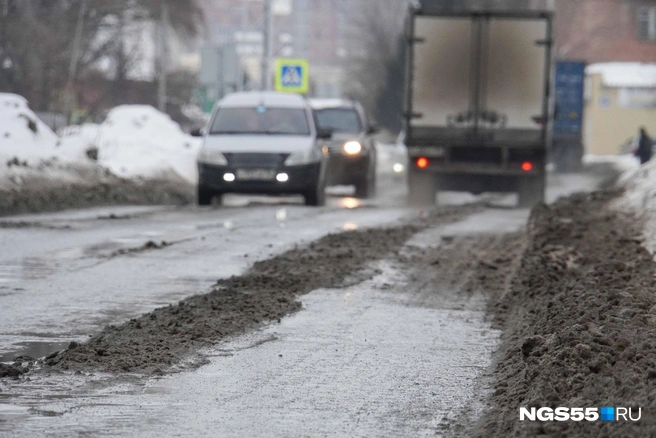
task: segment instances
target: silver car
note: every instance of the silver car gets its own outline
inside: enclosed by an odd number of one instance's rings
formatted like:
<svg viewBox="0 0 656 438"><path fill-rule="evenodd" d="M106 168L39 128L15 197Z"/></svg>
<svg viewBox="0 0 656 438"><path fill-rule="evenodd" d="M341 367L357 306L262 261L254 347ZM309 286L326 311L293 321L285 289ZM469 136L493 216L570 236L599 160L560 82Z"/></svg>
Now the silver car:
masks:
<svg viewBox="0 0 656 438"><path fill-rule="evenodd" d="M318 206L324 204L325 197L327 158L322 148L324 141L330 138L330 134L318 129L311 109L306 99L299 95L277 93L252 92L231 94L218 103L205 134L204 143L198 158L199 179L198 192L198 204L207 206L227 193L258 194L299 194L304 196L306 205Z"/></svg>

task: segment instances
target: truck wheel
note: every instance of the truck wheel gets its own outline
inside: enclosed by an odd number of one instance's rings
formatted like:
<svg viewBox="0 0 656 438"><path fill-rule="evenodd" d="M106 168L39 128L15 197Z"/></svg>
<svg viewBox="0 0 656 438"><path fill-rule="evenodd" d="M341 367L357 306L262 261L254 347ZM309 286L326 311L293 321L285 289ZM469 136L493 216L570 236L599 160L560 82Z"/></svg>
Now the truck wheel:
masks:
<svg viewBox="0 0 656 438"><path fill-rule="evenodd" d="M408 175L409 202L411 206L423 207L436 205L436 198L438 189L435 176L429 172L420 172L415 169L410 169Z"/></svg>
<svg viewBox="0 0 656 438"><path fill-rule="evenodd" d="M207 206L211 205L213 200L215 196L214 192L206 188L199 186L198 188L198 192L197 201L199 206Z"/></svg>
<svg viewBox="0 0 656 438"><path fill-rule="evenodd" d="M355 189L355 197L360 199L373 198L376 196L376 176L375 170L370 172L356 184Z"/></svg>
<svg viewBox="0 0 656 438"><path fill-rule="evenodd" d="M521 178L519 182L519 208L531 208L545 200L546 176L542 176Z"/></svg>

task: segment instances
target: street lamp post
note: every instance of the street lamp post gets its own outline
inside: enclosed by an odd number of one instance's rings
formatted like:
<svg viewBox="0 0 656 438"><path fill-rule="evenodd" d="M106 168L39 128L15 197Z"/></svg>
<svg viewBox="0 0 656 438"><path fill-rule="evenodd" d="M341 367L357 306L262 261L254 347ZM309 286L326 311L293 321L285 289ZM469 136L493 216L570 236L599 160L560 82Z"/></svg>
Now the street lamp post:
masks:
<svg viewBox="0 0 656 438"><path fill-rule="evenodd" d="M262 62L262 75L261 82L263 90L273 90L273 55L274 33L274 25L273 0L264 0L264 38L263 40L264 46Z"/></svg>

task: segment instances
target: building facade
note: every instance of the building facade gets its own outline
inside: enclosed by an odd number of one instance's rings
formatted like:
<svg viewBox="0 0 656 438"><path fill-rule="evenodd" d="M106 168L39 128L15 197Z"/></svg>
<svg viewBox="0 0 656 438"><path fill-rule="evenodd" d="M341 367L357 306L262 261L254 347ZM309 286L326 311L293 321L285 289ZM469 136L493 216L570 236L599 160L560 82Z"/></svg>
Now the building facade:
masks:
<svg viewBox="0 0 656 438"><path fill-rule="evenodd" d="M638 63L601 63L590 65L587 69L586 98L584 130L584 140L588 154L596 155L615 155L629 153L636 147L635 142L639 129L644 127L652 136L656 133L656 64Z"/></svg>
<svg viewBox="0 0 656 438"><path fill-rule="evenodd" d="M611 62L656 62L656 1L652 0L555 0L556 20L555 18L556 54L559 59L568 60L583 60L589 64Z"/></svg>
<svg viewBox="0 0 656 438"><path fill-rule="evenodd" d="M656 0L555 0L555 17L556 57L561 60L584 61L590 66L587 70L584 139L586 153L597 155L613 155L629 152L639 128L645 126L653 135L656 131Z"/></svg>

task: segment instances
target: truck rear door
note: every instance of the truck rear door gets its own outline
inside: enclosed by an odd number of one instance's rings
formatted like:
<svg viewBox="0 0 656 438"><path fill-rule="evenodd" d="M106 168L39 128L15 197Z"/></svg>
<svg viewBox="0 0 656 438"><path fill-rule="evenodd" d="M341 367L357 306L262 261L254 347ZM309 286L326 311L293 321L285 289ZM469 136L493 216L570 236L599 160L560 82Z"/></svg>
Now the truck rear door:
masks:
<svg viewBox="0 0 656 438"><path fill-rule="evenodd" d="M550 20L544 18L480 13L463 15L416 15L412 25L411 76L408 105L410 115L409 132L414 128L466 126L476 130L502 126L507 129L531 130L540 133L544 127L536 124L536 119L548 120L549 53ZM502 119L492 124L488 117L495 113Z"/></svg>

